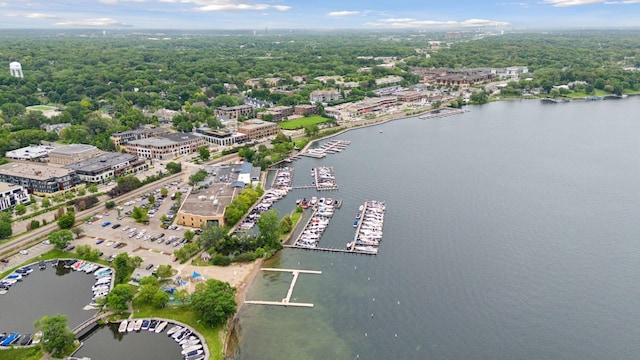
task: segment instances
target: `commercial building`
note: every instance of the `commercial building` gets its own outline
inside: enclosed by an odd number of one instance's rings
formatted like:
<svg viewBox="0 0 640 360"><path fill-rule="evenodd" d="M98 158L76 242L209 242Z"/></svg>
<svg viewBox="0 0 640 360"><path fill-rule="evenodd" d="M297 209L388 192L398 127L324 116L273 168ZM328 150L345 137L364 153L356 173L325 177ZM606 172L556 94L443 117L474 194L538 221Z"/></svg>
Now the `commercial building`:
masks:
<svg viewBox="0 0 640 360"><path fill-rule="evenodd" d="M247 139L255 139L272 135L276 135L280 130L280 128L277 124L256 119L251 119L241 123L238 127L238 132L246 135Z"/></svg>
<svg viewBox="0 0 640 360"><path fill-rule="evenodd" d="M128 174L146 170L148 166L145 159L139 159L136 155L121 153L105 153L94 158L65 166L64 168L75 171L82 181L94 183L105 182L120 175Z"/></svg>
<svg viewBox="0 0 640 360"><path fill-rule="evenodd" d="M340 92L336 90L315 90L310 93L310 103L326 103L331 101L340 100L343 98Z"/></svg>
<svg viewBox="0 0 640 360"><path fill-rule="evenodd" d="M170 133L168 129L156 127L151 128L145 128L133 130L122 132L118 132L111 135L110 139L115 145L117 149L121 147L131 141L149 138L167 134Z"/></svg>
<svg viewBox="0 0 640 360"><path fill-rule="evenodd" d="M164 160L169 159L173 159L181 155L188 155L196 152L199 147L208 145L202 137L189 133L171 133L155 137L131 141L125 145L126 152L142 158Z"/></svg>
<svg viewBox="0 0 640 360"><path fill-rule="evenodd" d="M43 162L47 160L49 153L56 148L52 146L39 145L41 146L30 146L22 148L9 151L6 152L5 157L9 159L15 160L32 161L38 161Z"/></svg>
<svg viewBox="0 0 640 360"><path fill-rule="evenodd" d="M14 207L15 205L28 203L30 200L29 196L27 192L23 186L17 185L12 184L4 182L0 182L0 212Z"/></svg>
<svg viewBox="0 0 640 360"><path fill-rule="evenodd" d="M316 105L311 105L307 104L305 105L296 105L294 108L294 113L297 115L306 116L313 115L318 113L318 109Z"/></svg>
<svg viewBox="0 0 640 360"><path fill-rule="evenodd" d="M253 115L254 107L250 105L240 105L236 106L231 106L233 107L223 106L218 108L214 110L214 115L218 117L226 117L230 119L238 119L242 117L249 117Z"/></svg>
<svg viewBox="0 0 640 360"><path fill-rule="evenodd" d="M242 133L238 133L225 128L225 129L198 128L196 131L197 133L201 134L202 138L208 142L221 146L227 146L242 142L247 140L247 136Z"/></svg>
<svg viewBox="0 0 640 360"><path fill-rule="evenodd" d="M34 163L9 163L0 166L0 181L22 186L30 193L49 194L70 189L82 182L74 170L47 166Z"/></svg>
<svg viewBox="0 0 640 360"><path fill-rule="evenodd" d="M56 148L49 153L49 162L53 164L66 165L74 163L88 159L99 155L103 152L94 146L86 144L72 144Z"/></svg>
<svg viewBox="0 0 640 360"><path fill-rule="evenodd" d="M198 184L199 190L191 191L186 197L177 214L177 224L197 228L205 226L225 226L225 210L227 205L249 184L253 185L259 183L261 173L260 168L255 167L250 163L245 163L241 164L223 165L208 167L204 167L209 175L201 184Z"/></svg>

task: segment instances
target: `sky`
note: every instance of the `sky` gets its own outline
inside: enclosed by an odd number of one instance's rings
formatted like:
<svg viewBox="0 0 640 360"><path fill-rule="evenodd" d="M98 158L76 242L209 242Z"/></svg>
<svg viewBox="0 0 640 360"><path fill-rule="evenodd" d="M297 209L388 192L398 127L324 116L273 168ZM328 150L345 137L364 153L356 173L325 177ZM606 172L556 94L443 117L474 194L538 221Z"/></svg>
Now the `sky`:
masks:
<svg viewBox="0 0 640 360"><path fill-rule="evenodd" d="M498 0L395 0L214 0L0 0L0 29L33 29L94 28L103 30L114 29L240 29L263 31L267 28L276 29L420 29L426 30L491 28L510 29L571 28L616 28L640 26L640 0L528 0L520 1Z"/></svg>

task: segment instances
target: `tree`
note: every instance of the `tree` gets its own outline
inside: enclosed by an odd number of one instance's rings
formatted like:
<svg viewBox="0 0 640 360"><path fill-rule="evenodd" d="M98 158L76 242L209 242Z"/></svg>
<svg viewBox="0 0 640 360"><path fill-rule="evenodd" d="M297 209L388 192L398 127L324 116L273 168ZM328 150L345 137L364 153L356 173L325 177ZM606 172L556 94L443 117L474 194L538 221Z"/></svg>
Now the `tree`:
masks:
<svg viewBox="0 0 640 360"><path fill-rule="evenodd" d="M149 194L148 199L147 197L148 202L152 205L156 203L155 202L156 200L154 195L153 194Z"/></svg>
<svg viewBox="0 0 640 360"><path fill-rule="evenodd" d="M149 219L149 217L147 213L147 209L143 209L139 207L134 206L131 217L137 221L135 222L142 223L148 223Z"/></svg>
<svg viewBox="0 0 640 360"><path fill-rule="evenodd" d="M183 305L188 298L189 300L190 295L188 291L185 289L181 289L175 292L174 293L174 299L183 303Z"/></svg>
<svg viewBox="0 0 640 360"><path fill-rule="evenodd" d="M150 304L155 294L155 293L159 291L159 287L158 282L156 278L152 276L148 276L140 280L141 287L138 291L138 299L142 302L146 304Z"/></svg>
<svg viewBox="0 0 640 360"><path fill-rule="evenodd" d="M194 185L201 181L204 181L206 178L208 174L206 170L202 169L199 170L194 174L189 177L189 183L190 185Z"/></svg>
<svg viewBox="0 0 640 360"><path fill-rule="evenodd" d="M34 327L43 332L43 337L41 343L41 347L44 352L49 353L57 357L61 357L66 349L73 345L75 341L75 337L67 325L67 317L59 314L52 316L44 316L39 320L34 323Z"/></svg>
<svg viewBox="0 0 640 360"><path fill-rule="evenodd" d="M308 125L304 127L305 133L308 137L312 136L318 133L319 132L319 128L317 124L311 124L313 125Z"/></svg>
<svg viewBox="0 0 640 360"><path fill-rule="evenodd" d="M108 209L113 209L116 205L115 201L110 200L105 202L105 207Z"/></svg>
<svg viewBox="0 0 640 360"><path fill-rule="evenodd" d="M228 283L213 279L210 279L205 282L197 284L196 289L191 296L191 308L202 317L204 322L211 326L215 326L223 323L236 312L237 305L234 297L236 289Z"/></svg>
<svg viewBox="0 0 640 360"><path fill-rule="evenodd" d="M0 212L0 239L4 239L10 237L12 234L11 217L11 213L7 212Z"/></svg>
<svg viewBox="0 0 640 360"><path fill-rule="evenodd" d="M166 198L168 194L168 190L167 188L163 186L161 189L160 193L162 198Z"/></svg>
<svg viewBox="0 0 640 360"><path fill-rule="evenodd" d="M158 265L158 270L156 272L156 276L158 276L160 278L167 278L172 276L173 275L173 271L171 265L160 265L159 267Z"/></svg>
<svg viewBox="0 0 640 360"><path fill-rule="evenodd" d="M195 233L190 230L186 230L184 233L184 238L186 238L189 242L193 240L195 236Z"/></svg>
<svg viewBox="0 0 640 360"><path fill-rule="evenodd" d="M64 229L58 230L53 232L49 234L49 241L54 244L56 248L61 249L65 247L69 242L73 240L73 233L69 230Z"/></svg>
<svg viewBox="0 0 640 360"><path fill-rule="evenodd" d="M258 247L265 247L271 249L280 249L282 246L279 240L280 233L279 218L279 214L277 210L272 209L262 213L258 219L257 224L259 230L258 243Z"/></svg>
<svg viewBox="0 0 640 360"><path fill-rule="evenodd" d="M24 204L19 204L15 206L14 210L17 216L18 215L23 215L25 214L27 210L27 206Z"/></svg>
<svg viewBox="0 0 640 360"><path fill-rule="evenodd" d="M217 226L207 226L203 231L199 237L197 241L200 248L207 250L215 247L218 242L225 238L225 233L223 229Z"/></svg>
<svg viewBox="0 0 640 360"><path fill-rule="evenodd" d="M293 224L292 220L290 216L291 215L285 215L280 222L280 232L284 234L288 233L292 230Z"/></svg>
<svg viewBox="0 0 640 360"><path fill-rule="evenodd" d="M41 206L44 208L48 208L52 205L50 200L49 199L45 197L46 198L43 198L41 202Z"/></svg>
<svg viewBox="0 0 640 360"><path fill-rule="evenodd" d="M199 153L200 158L204 161L205 161L209 160L210 156L210 151L208 147L206 146L202 146L197 149Z"/></svg>
<svg viewBox="0 0 640 360"><path fill-rule="evenodd" d="M92 193L96 193L98 190L98 189L97 185L93 184L89 186L88 185L87 190Z"/></svg>
<svg viewBox="0 0 640 360"><path fill-rule="evenodd" d="M70 230L76 237L77 238L81 237L79 236L85 231L82 228L78 226L79 227L74 227Z"/></svg>
<svg viewBox="0 0 640 360"><path fill-rule="evenodd" d="M108 306L114 310L118 311L122 311L127 309L128 307L127 303L133 299L133 292L130 286L126 284L118 284L111 290L107 296L107 302Z"/></svg>
<svg viewBox="0 0 640 360"><path fill-rule="evenodd" d="M168 162L170 163L167 163L166 168L167 171L172 174L180 173L182 170L182 168L181 163L172 162Z"/></svg>
<svg viewBox="0 0 640 360"><path fill-rule="evenodd" d="M170 299L168 294L162 290L158 290L153 296L151 303L154 307L158 308L162 308L166 306Z"/></svg>
<svg viewBox="0 0 640 360"><path fill-rule="evenodd" d="M75 212L71 211L64 214L62 215L58 218L57 223L61 230L62 229L68 229L72 228L75 223Z"/></svg>

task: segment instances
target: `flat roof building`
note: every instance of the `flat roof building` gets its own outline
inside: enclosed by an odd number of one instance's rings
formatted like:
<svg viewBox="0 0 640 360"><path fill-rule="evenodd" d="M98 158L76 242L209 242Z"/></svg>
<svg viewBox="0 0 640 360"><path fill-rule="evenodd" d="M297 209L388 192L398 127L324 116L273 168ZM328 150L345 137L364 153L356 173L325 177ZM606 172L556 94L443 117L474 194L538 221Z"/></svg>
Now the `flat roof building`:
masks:
<svg viewBox="0 0 640 360"><path fill-rule="evenodd" d="M119 148L131 141L153 137L168 134L169 130L164 128L156 127L151 128L145 128L127 131L119 132L112 134L110 138L117 148Z"/></svg>
<svg viewBox="0 0 640 360"><path fill-rule="evenodd" d="M238 127L238 132L242 133L246 135L248 139L254 139L268 136L272 135L276 135L280 130L280 128L277 124L256 119L251 119L241 123Z"/></svg>
<svg viewBox="0 0 640 360"><path fill-rule="evenodd" d="M218 117L226 117L230 119L238 119L241 117L247 117L252 116L253 112L255 108L253 106L246 104L242 105L234 106L230 107L226 106L222 106L214 110L214 115Z"/></svg>
<svg viewBox="0 0 640 360"><path fill-rule="evenodd" d="M70 189L82 182L74 170L47 166L34 163L9 163L0 166L0 181L22 186L30 193L36 193L49 194Z"/></svg>
<svg viewBox="0 0 640 360"><path fill-rule="evenodd" d="M26 189L22 186L4 182L0 182L0 211L3 211L12 208L16 205L21 204L25 204L29 202L30 198Z"/></svg>
<svg viewBox="0 0 640 360"><path fill-rule="evenodd" d="M173 159L181 155L187 155L197 152L197 149L202 146L207 146L207 142L200 136L189 133L170 133L160 136L132 141L125 145L127 152L142 158L164 160L169 159Z"/></svg>
<svg viewBox="0 0 640 360"><path fill-rule="evenodd" d="M56 148L49 153L49 162L53 164L66 165L78 162L97 156L103 152L94 146L86 144L72 144L64 146Z"/></svg>
<svg viewBox="0 0 640 360"><path fill-rule="evenodd" d="M201 189L192 191L186 196L184 201L177 214L177 223L180 225L201 228L206 225L213 226L225 226L225 211L226 207L236 196L242 192L246 185L253 185L259 183L261 173L260 168L254 166L250 163L237 164L210 166L204 168L209 175L204 181L200 183Z"/></svg>
<svg viewBox="0 0 640 360"><path fill-rule="evenodd" d="M9 151L6 152L5 157L9 159L15 160L32 161L45 161L48 157L49 153L56 148L52 146L38 145L40 146L30 146Z"/></svg>
<svg viewBox="0 0 640 360"><path fill-rule="evenodd" d="M64 169L74 170L78 175L82 181L96 183L101 182L105 182L117 176L142 171L148 168L145 160L131 154L119 153L105 153L94 158L89 159L76 163L65 166Z"/></svg>

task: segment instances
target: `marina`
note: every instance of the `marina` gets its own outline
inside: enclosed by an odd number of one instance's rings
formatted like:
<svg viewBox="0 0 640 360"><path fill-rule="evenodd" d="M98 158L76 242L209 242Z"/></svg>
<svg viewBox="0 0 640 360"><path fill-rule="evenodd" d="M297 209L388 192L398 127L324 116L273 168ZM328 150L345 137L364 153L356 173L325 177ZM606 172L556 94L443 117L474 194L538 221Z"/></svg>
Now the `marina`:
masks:
<svg viewBox="0 0 640 360"><path fill-rule="evenodd" d="M315 178L313 183L318 191L327 190L337 190L338 188L333 167L316 167L311 170L311 175Z"/></svg>
<svg viewBox="0 0 640 360"><path fill-rule="evenodd" d="M332 140L318 148L310 149L300 153L300 155L315 158L324 158L328 154L334 154L339 153L345 149L351 142L343 140Z"/></svg>
<svg viewBox="0 0 640 360"><path fill-rule="evenodd" d="M316 248L321 237L335 211L336 206L339 202L330 198L319 198L314 197L308 202L304 201L304 204L310 204L313 208L313 213L296 239L293 245L300 248Z"/></svg>
<svg viewBox="0 0 640 360"><path fill-rule="evenodd" d="M376 201L370 200L361 205L354 221L354 226L356 230L353 241L348 243L347 247L350 251L368 254L377 254L380 242L382 238L382 231L386 206L385 202Z"/></svg>
<svg viewBox="0 0 640 360"><path fill-rule="evenodd" d="M418 117L421 119L429 119L446 117L454 115L463 114L470 111L465 109L460 109L444 108L436 111L430 112L424 115Z"/></svg>

